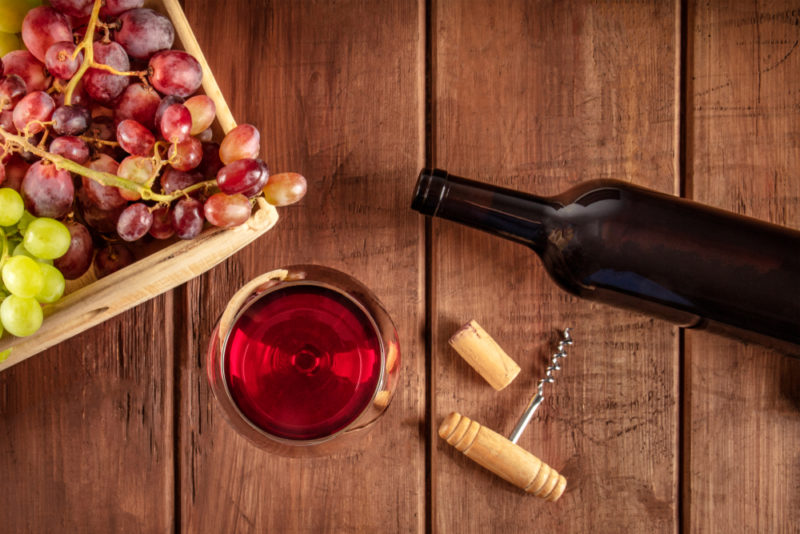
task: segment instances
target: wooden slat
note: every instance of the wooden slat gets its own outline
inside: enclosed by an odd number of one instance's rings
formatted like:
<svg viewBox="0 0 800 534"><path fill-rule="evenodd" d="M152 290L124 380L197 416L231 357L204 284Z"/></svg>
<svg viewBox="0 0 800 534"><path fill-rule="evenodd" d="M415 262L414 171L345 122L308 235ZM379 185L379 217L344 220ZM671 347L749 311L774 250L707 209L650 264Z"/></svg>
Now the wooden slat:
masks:
<svg viewBox="0 0 800 534"><path fill-rule="evenodd" d="M4 503L0 508L0 523L4 532L168 532L173 526L173 422L172 297L167 293L0 373L0 491Z"/></svg>
<svg viewBox="0 0 800 534"><path fill-rule="evenodd" d="M423 160L422 118L423 46L418 2L376 2L352 0L334 3L286 1L226 2L186 1L186 13L239 123L250 122L261 128L264 156L273 172L296 170L309 178L309 193L300 205L280 210L281 220L274 230L218 268L187 285L182 311L191 323L180 344L179 437L180 530L188 532L416 532L424 530L425 496L424 436L420 422L424 418L423 296L421 292L423 271L422 221L408 210L415 177ZM205 382L204 347L226 301L245 280L282 265L304 262L325 264L350 273L373 289L397 322L404 364L397 395L385 416L351 454L317 459L288 459L264 453L236 435L223 418Z"/></svg>
<svg viewBox="0 0 800 534"><path fill-rule="evenodd" d="M749 3L723 1L697 4L690 13L690 75L688 116L690 181L687 190L696 200L795 228L800 228L800 134L798 128L800 97L797 86L799 68L800 11L796 2L780 1ZM795 532L800 521L798 498L800 431L800 361L757 346L750 346L703 333L689 332L686 337L686 475L684 524L690 532Z"/></svg>
<svg viewBox="0 0 800 534"><path fill-rule="evenodd" d="M540 502L484 470L438 439L433 448L433 529L439 532L524 532L534 529L561 532L674 532L678 525L678 331L667 323L572 298L554 285L533 253L521 246L443 221L433 221L433 290L434 426L450 411L458 411L507 436L543 374L555 330L572 325L575 342L542 407L518 443L566 476L567 491L556 504ZM543 195L554 194L579 181L594 178L617 178L671 193L677 190L678 79L679 43L677 6L670 2L531 2L477 0L433 3L434 164L454 173ZM447 339L468 319L475 318L523 368L518 378L500 393L494 392L447 344Z"/></svg>

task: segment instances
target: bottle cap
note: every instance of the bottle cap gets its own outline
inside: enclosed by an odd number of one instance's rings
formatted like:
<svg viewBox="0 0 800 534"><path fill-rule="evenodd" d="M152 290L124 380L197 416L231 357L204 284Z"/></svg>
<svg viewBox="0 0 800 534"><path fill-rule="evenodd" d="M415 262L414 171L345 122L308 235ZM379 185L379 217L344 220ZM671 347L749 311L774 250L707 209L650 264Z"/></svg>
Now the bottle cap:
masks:
<svg viewBox="0 0 800 534"><path fill-rule="evenodd" d="M449 343L467 363L477 371L495 390L500 391L513 381L521 370L519 366L475 320L471 320L457 331L450 339Z"/></svg>

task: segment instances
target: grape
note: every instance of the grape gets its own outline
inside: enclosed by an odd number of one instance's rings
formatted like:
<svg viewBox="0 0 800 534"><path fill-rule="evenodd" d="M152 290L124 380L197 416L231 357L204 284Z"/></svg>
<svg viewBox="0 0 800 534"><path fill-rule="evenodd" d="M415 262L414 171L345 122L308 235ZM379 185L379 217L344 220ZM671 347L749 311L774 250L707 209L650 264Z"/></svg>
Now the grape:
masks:
<svg viewBox="0 0 800 534"><path fill-rule="evenodd" d="M117 139L122 149L132 155L145 156L151 156L153 153L153 147L156 141L152 133L144 126L134 120L126 119L118 123L117 130Z"/></svg>
<svg viewBox="0 0 800 534"><path fill-rule="evenodd" d="M222 168L217 175L217 181L221 191L230 195L240 193L248 197L252 197L260 193L262 189L267 183L269 176L266 164L263 161L249 158L236 160Z"/></svg>
<svg viewBox="0 0 800 534"><path fill-rule="evenodd" d="M15 74L11 74L4 78L0 83L0 111L12 110L20 100L24 97L27 92L27 88L23 79L19 76Z"/></svg>
<svg viewBox="0 0 800 534"><path fill-rule="evenodd" d="M167 167L160 178L160 182L162 189L165 194L171 194L184 189L201 181L202 177L195 173L191 174L187 172L177 170L171 167Z"/></svg>
<svg viewBox="0 0 800 534"><path fill-rule="evenodd" d="M58 168L54 165L44 161L38 161L29 167L21 184L21 191L26 207L30 212L39 217L61 218L70 212L74 195L74 188L70 172Z"/></svg>
<svg viewBox="0 0 800 534"><path fill-rule="evenodd" d="M10 295L4 299L0 305L0 321L5 329L14 336L21 337L27 336L36 332L41 326L43 319L43 314L40 304L33 298L24 298L14 295Z"/></svg>
<svg viewBox="0 0 800 534"><path fill-rule="evenodd" d="M71 235L70 245L66 253L60 257L54 260L54 265L63 275L67 280L73 280L81 277L88 269L91 264L93 256L93 244L91 234L85 226L75 221L71 221L66 223L67 228Z"/></svg>
<svg viewBox="0 0 800 534"><path fill-rule="evenodd" d="M280 207L295 203L305 196L307 189L307 183L305 178L301 174L289 172L271 175L266 185L263 189L264 196L268 203Z"/></svg>
<svg viewBox="0 0 800 534"><path fill-rule="evenodd" d="M99 279L128 266L134 262L134 257L128 248L121 244L113 244L100 250L95 256L94 264L95 266L95 273Z"/></svg>
<svg viewBox="0 0 800 534"><path fill-rule="evenodd" d="M20 76L25 82L28 91L42 91L47 89L50 85L51 79L46 71L44 64L39 61L28 50L19 50L10 52L3 56L4 71L5 75L15 74Z"/></svg>
<svg viewBox="0 0 800 534"><path fill-rule="evenodd" d="M168 151L168 157L172 166L176 169L182 171L186 171L194 169L199 165L202 159L202 145L196 138L190 137L185 141L171 145Z"/></svg>
<svg viewBox="0 0 800 534"><path fill-rule="evenodd" d="M89 110L84 107L80 107L75 105L65 106L63 105L56 108L52 116L53 126L54 132L59 135L71 135L75 136L84 133L88 128L91 118Z"/></svg>
<svg viewBox="0 0 800 534"><path fill-rule="evenodd" d="M165 139L171 143L179 143L185 141L189 138L192 124L192 117L188 108L181 104L176 103L166 107L161 115L159 125L161 133Z"/></svg>
<svg viewBox="0 0 800 534"><path fill-rule="evenodd" d="M53 43L61 41L72 41L72 31L68 18L51 7L41 6L30 10L23 20L21 32L23 41L28 49L40 62L44 62L47 50Z"/></svg>
<svg viewBox="0 0 800 534"><path fill-rule="evenodd" d="M213 139L214 134L211 128L207 128L196 135L195 137L202 142L206 143L207 142L211 142Z"/></svg>
<svg viewBox="0 0 800 534"><path fill-rule="evenodd" d="M140 8L130 10L121 14L119 18L120 27L115 33L115 39L126 51L128 55L136 59L146 60L159 51L171 48L174 40L174 29L169 19L151 9Z"/></svg>
<svg viewBox="0 0 800 534"><path fill-rule="evenodd" d="M6 288L11 294L19 297L30 298L34 297L43 287L44 281L39 264L33 259L29 257L21 255L8 257L2 268L2 281Z"/></svg>
<svg viewBox="0 0 800 534"><path fill-rule="evenodd" d="M128 85L130 80L128 76L118 75L96 68L89 68L83 78L88 95L95 100L104 104L110 103L118 97ZM122 46L114 42L105 43L101 42L93 42L94 62L107 65L121 72L129 71L130 67L128 56Z"/></svg>
<svg viewBox="0 0 800 534"><path fill-rule="evenodd" d="M49 0L52 7L71 17L82 18L88 17L90 15L93 5L93 0Z"/></svg>
<svg viewBox="0 0 800 534"><path fill-rule="evenodd" d="M13 118L14 124L18 131L23 131L27 126L27 132L31 135L42 131L44 127L41 122L49 121L55 109L55 103L50 95L42 91L36 91L28 94L20 100L13 111Z"/></svg>
<svg viewBox="0 0 800 534"><path fill-rule="evenodd" d="M155 124L154 119L156 112L161 102L161 98L155 90L140 83L135 83L128 86L122 94L116 104L115 111L115 119L118 121L129 119L135 120L149 129L153 129Z"/></svg>
<svg viewBox="0 0 800 534"><path fill-rule="evenodd" d="M82 177L82 182L83 188L89 200L102 210L110 210L125 205L127 201L121 196L117 187L113 186L107 186L86 177ZM109 156L105 154L99 154L96 158L88 163L88 168L112 174L116 174L119 164Z"/></svg>
<svg viewBox="0 0 800 534"><path fill-rule="evenodd" d="M220 160L226 165L234 161L242 159L252 159L258 156L260 149L260 136L259 132L254 126L247 124L241 124L229 131L225 136L220 146L219 152Z"/></svg>
<svg viewBox="0 0 800 534"><path fill-rule="evenodd" d="M65 278L61 272L54 266L44 263L39 264L43 279L43 287L35 296L36 300L42 303L53 303L60 299L64 292L65 288Z"/></svg>
<svg viewBox="0 0 800 534"><path fill-rule="evenodd" d="M165 50L157 53L151 57L149 63L150 81L154 88L163 94L183 97L187 97L195 93L200 86L202 78L202 70L198 61L188 53L176 50Z"/></svg>
<svg viewBox="0 0 800 534"><path fill-rule="evenodd" d="M5 180L5 165L1 163L0 164L0 186Z"/></svg>
<svg viewBox="0 0 800 534"><path fill-rule="evenodd" d="M70 41L60 41L53 44L47 49L44 60L45 65L49 72L57 78L64 80L71 78L77 71L84 59L82 50L74 59L73 56L76 46Z"/></svg>
<svg viewBox="0 0 800 534"><path fill-rule="evenodd" d="M213 195L207 199L204 205L204 210L205 218L212 224L219 227L228 228L240 225L246 222L251 215L252 207L248 198L241 194L228 195L220 192Z"/></svg>
<svg viewBox="0 0 800 534"><path fill-rule="evenodd" d="M13 122L13 111L2 111L0 114L0 126L6 131L10 133L17 133L17 129Z"/></svg>
<svg viewBox="0 0 800 534"><path fill-rule="evenodd" d="M170 106L174 104L182 104L185 100L181 97L170 95L166 95L160 102L156 109L154 116L154 124L160 132L160 127L161 119L165 110Z"/></svg>
<svg viewBox="0 0 800 534"><path fill-rule="evenodd" d="M84 222L90 227L101 233L110 233L115 232L117 221L121 212L124 208L124 204L115 208L107 209L102 209L90 199L85 188L80 188L76 196L77 205Z"/></svg>
<svg viewBox="0 0 800 534"><path fill-rule="evenodd" d="M176 235L182 239L192 239L201 233L204 224L203 213L203 204L198 200L191 198L183 198L175 203L172 213L172 222Z"/></svg>
<svg viewBox="0 0 800 534"><path fill-rule="evenodd" d="M71 103L70 105L77 107L86 108L88 109L92 102L85 89L83 78L81 78L78 82L72 94ZM63 106L65 103L65 94L58 92L53 95L56 102L57 106Z"/></svg>
<svg viewBox="0 0 800 534"><path fill-rule="evenodd" d="M124 241L135 241L147 234L151 227L153 222L153 215L145 204L137 202L128 206L120 215L117 224L117 233Z"/></svg>
<svg viewBox="0 0 800 534"><path fill-rule="evenodd" d="M20 255L28 257L34 260L40 264L45 263L52 264L52 260L45 260L38 258L31 253L26 249L21 241L15 244L12 252L10 256L20 256Z"/></svg>
<svg viewBox="0 0 800 534"><path fill-rule="evenodd" d="M113 118L106 116L94 116L92 119L89 127L86 132L89 137L93 137L97 139L110 141L115 139L116 130L113 123Z"/></svg>
<svg viewBox="0 0 800 534"><path fill-rule="evenodd" d="M36 220L36 217L26 210L23 215L19 222L17 223L17 227L20 232L24 232L32 221Z"/></svg>
<svg viewBox="0 0 800 534"><path fill-rule="evenodd" d="M78 137L72 136L62 136L54 139L50 144L49 151L53 154L60 155L66 158L81 164L85 163L89 158L90 154L88 144Z"/></svg>
<svg viewBox="0 0 800 534"><path fill-rule="evenodd" d="M101 7L100 14L104 19L117 16L128 10L142 7L144 3L144 0L105 0L103 7Z"/></svg>
<svg viewBox="0 0 800 534"><path fill-rule="evenodd" d="M155 167L151 158L131 155L125 158L120 164L117 170L117 176L131 181L140 185L145 184L155 172ZM121 197L129 200L138 200L140 197L139 193L127 189L119 188L119 193Z"/></svg>
<svg viewBox="0 0 800 534"><path fill-rule="evenodd" d="M24 202L18 192L8 187L0 188L0 226L9 226L16 225L24 213Z"/></svg>
<svg viewBox="0 0 800 534"><path fill-rule="evenodd" d="M163 207L157 209L152 212L153 218L152 224L149 233L152 237L162 240L173 236L175 232L172 223L172 217L168 208Z"/></svg>
<svg viewBox="0 0 800 534"><path fill-rule="evenodd" d="M19 191L23 179L30 165L18 154L12 154L9 160L5 164L5 178L4 186L15 190Z"/></svg>
<svg viewBox="0 0 800 534"><path fill-rule="evenodd" d="M212 124L216 114L216 107L212 99L205 95L196 95L186 100L184 104L191 114L191 127L190 134L195 136L208 129Z"/></svg>
<svg viewBox="0 0 800 534"><path fill-rule="evenodd" d="M215 178L220 169L224 166L219 157L219 144L212 142L202 142L202 157L200 165L198 166L198 170L205 178Z"/></svg>
<svg viewBox="0 0 800 534"><path fill-rule="evenodd" d="M59 257L66 253L70 246L71 238L69 231L65 225L57 220L46 217L42 217L31 221L24 233L23 244L28 251L38 258L45 259L54 259Z"/></svg>
<svg viewBox="0 0 800 534"><path fill-rule="evenodd" d="M0 3L0 31L10 33L18 33L21 29L22 22L26 14L31 7L30 3L24 0L5 0Z"/></svg>
<svg viewBox="0 0 800 534"><path fill-rule="evenodd" d="M23 48L23 46L17 35L9 33L0 32L0 56L4 55L9 52ZM0 72L2 72L2 68L0 68ZM0 10L2 10L1 6Z"/></svg>

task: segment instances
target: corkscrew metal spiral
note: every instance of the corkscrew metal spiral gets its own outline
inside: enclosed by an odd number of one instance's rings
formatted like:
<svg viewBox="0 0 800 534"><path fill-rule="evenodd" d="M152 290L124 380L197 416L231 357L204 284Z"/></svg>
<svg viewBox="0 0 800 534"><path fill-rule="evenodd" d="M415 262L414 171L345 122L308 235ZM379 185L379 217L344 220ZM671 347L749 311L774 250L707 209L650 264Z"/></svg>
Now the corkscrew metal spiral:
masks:
<svg viewBox="0 0 800 534"><path fill-rule="evenodd" d="M522 433L532 418L538 408L544 400L544 384L555 382L554 372L560 370L559 360L568 356L566 348L574 343L570 333L571 328L567 327L561 333L562 336L557 345L556 350L552 355L544 377L539 381L536 394L531 400L513 430L509 436L509 440L513 443L517 443Z"/></svg>

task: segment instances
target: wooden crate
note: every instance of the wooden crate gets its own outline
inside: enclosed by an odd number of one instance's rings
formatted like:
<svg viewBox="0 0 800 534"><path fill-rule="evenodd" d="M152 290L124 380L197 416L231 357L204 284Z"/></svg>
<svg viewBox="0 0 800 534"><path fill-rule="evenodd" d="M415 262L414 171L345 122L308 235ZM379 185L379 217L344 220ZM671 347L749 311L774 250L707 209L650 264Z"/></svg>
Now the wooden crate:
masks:
<svg viewBox="0 0 800 534"><path fill-rule="evenodd" d="M250 243L273 227L278 219L277 210L264 202L260 202L247 224L231 229L208 228L195 239L170 241L129 266L98 280L94 276L92 268L80 281L68 282L66 294L58 303L44 306L45 320L39 331L29 337L17 338L5 333L0 342L0 372L50 347L191 279L205 272ZM186 50L200 62L203 70L202 90L216 103L216 131L223 134L235 127L236 123L177 0L147 0L144 5L169 16L174 26L176 37L173 48Z"/></svg>

